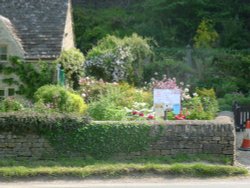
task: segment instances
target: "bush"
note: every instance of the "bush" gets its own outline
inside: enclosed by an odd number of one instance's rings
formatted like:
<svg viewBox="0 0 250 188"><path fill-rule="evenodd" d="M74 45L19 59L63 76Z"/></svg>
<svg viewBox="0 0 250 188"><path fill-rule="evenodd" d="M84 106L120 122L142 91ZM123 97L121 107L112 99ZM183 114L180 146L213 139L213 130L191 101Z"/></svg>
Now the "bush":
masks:
<svg viewBox="0 0 250 188"><path fill-rule="evenodd" d="M63 87L54 85L47 85L40 88L39 88L35 94L35 98L36 102L37 105L41 104L45 106L50 109L52 109L59 112L70 112L80 114L84 114L87 108L87 106L84 102L80 95L74 94L76 93L71 92Z"/></svg>
<svg viewBox="0 0 250 188"><path fill-rule="evenodd" d="M92 117L96 120L120 120L124 119L126 115L126 111L125 108L132 108L135 102L142 102L147 103L148 106L152 106L152 96L151 92L144 91L136 88L126 83L122 83L120 84L110 84L106 85L105 89L103 89L103 92L98 95L95 100L90 103L88 111L91 117Z"/></svg>
<svg viewBox="0 0 250 188"><path fill-rule="evenodd" d="M138 89L132 86L127 83L120 83L118 84L114 82L113 83L105 82L102 80L97 80L90 77L85 77L87 78L81 78L80 81L80 87L79 92L84 98L87 103L98 101L101 95L106 95L107 91L112 88L117 88L118 91L119 89L119 97L122 93L123 99L125 96L127 100L119 99L118 105L121 106L128 107L130 108L133 104L135 102L147 102L151 107L153 102L152 99L152 94L151 92L140 89Z"/></svg>
<svg viewBox="0 0 250 188"><path fill-rule="evenodd" d="M124 97L123 95L118 88L112 87L114 88L109 88L106 93L107 94L102 94L99 96L99 100L91 103L89 105L88 111L90 116L96 120L121 120L125 118L126 114L125 108L119 103L124 100L123 96Z"/></svg>
<svg viewBox="0 0 250 188"><path fill-rule="evenodd" d="M231 111L232 109L233 103L236 102L240 105L250 105L250 96L245 96L241 93L232 93L230 94L226 94L223 98L219 98L218 100L219 104L219 107L221 111L226 110L227 110Z"/></svg>
<svg viewBox="0 0 250 188"><path fill-rule="evenodd" d="M149 62L152 59L153 53L149 44L149 40L141 37L134 33L131 37L124 37L123 39L113 36L108 36L99 41L98 45L88 52L87 56L87 60L85 64L86 73L97 78L98 79L102 79L106 81L113 81L117 82L124 81L137 85L141 85L141 81L143 80L143 73L145 64Z"/></svg>
<svg viewBox="0 0 250 188"><path fill-rule="evenodd" d="M21 104L23 103L21 103L13 97L10 97L6 98L1 101L0 102L0 112L7 112L16 111L20 111L24 109L24 106Z"/></svg>
<svg viewBox="0 0 250 188"><path fill-rule="evenodd" d="M117 83L112 83L104 82L102 79L98 80L97 80L92 77L83 77L85 78L81 78L79 84L80 84L79 91L80 95L83 97L84 97L85 102L90 103L98 100L100 95L106 93L108 88L113 86L117 86Z"/></svg>
<svg viewBox="0 0 250 188"><path fill-rule="evenodd" d="M83 66L85 59L84 55L77 49L73 48L69 50L67 50L62 52L60 56L55 62L61 64L66 74L67 82L68 85L73 88L76 89L79 87L79 80L81 76L83 76L84 71L83 70Z"/></svg>
<svg viewBox="0 0 250 188"><path fill-rule="evenodd" d="M198 95L193 97L188 100L185 100L183 103L184 112L186 115L187 119L192 119L207 120L214 119L216 115L219 110L218 106L218 102L216 98L215 93L213 89L204 89L206 88L198 89L197 87L196 91Z"/></svg>
<svg viewBox="0 0 250 188"><path fill-rule="evenodd" d="M210 89L202 88L201 89L197 88L196 91L196 92L201 98L201 100L204 110L206 113L209 119L211 119L215 118L216 113L219 111L219 107L218 102L216 98L216 95L214 89Z"/></svg>

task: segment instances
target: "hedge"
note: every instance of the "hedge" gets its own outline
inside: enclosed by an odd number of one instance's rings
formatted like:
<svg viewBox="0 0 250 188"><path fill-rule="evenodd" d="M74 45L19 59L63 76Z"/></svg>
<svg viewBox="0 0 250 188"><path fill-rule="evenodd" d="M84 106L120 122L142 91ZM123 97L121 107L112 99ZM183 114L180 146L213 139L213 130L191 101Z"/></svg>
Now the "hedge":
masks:
<svg viewBox="0 0 250 188"><path fill-rule="evenodd" d="M157 138L157 134L154 139L150 134L151 126L144 122L89 122L87 118L81 118L63 114L45 114L33 113L14 112L10 113L0 113L0 132L7 131L15 132L17 134L26 134L32 132L46 137L59 155L67 155L71 153L77 153L84 154L84 156L90 156L98 158L102 158L109 157L116 153L127 153L145 150L149 147L152 140Z"/></svg>

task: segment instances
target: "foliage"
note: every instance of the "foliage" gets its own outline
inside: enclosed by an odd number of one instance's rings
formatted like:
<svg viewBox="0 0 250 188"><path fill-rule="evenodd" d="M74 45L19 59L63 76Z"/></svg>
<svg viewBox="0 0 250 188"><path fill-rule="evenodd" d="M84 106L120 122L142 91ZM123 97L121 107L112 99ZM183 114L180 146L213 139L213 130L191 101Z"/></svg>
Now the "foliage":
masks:
<svg viewBox="0 0 250 188"><path fill-rule="evenodd" d="M174 77L178 80L187 80L188 75L190 75L191 69L187 64L175 57L172 57L162 52L163 53L157 53L157 60L154 61L154 62L147 64L146 65L144 71L144 77L143 75L144 81L149 82L152 78L156 79L160 79L165 75L167 75L169 77ZM182 57L186 56L183 53Z"/></svg>
<svg viewBox="0 0 250 188"><path fill-rule="evenodd" d="M87 108L87 105L85 104L83 99L78 95L72 92L71 92L63 87L54 85L45 85L40 88L36 91L35 96L34 95L37 104L41 104L46 106L48 109L52 109L59 112L70 112L80 114L84 114Z"/></svg>
<svg viewBox="0 0 250 188"><path fill-rule="evenodd" d="M143 78L143 70L144 66L147 62L151 60L153 53L149 44L149 40L141 37L134 33L132 36L121 39L117 37L110 35L99 41L98 45L88 52L87 59L85 66L86 71L88 75L94 76L98 79L102 78L106 81L113 81L117 82L122 81L127 81L134 84L139 85Z"/></svg>
<svg viewBox="0 0 250 188"><path fill-rule="evenodd" d="M219 47L235 49L246 49L250 47L246 39L249 38L249 31L250 25L248 21L250 7L248 2L244 1L238 2L231 0L226 2L213 0L199 0L195 1L177 0L174 1L170 0L142 0L131 4L129 7L121 8L114 7L98 8L92 8L95 7L94 1L92 6L82 9L77 6L74 10L74 19L77 45L83 52L87 52L90 47L108 34L115 35L121 37L136 32L140 35L154 38L158 42L160 46L169 47L176 47L185 46L192 43L198 27L205 20L213 20L214 28L220 36L220 40Z"/></svg>
<svg viewBox="0 0 250 188"><path fill-rule="evenodd" d="M213 89L209 89L201 88L202 89L197 88L196 91L196 92L193 97L187 100L184 100L183 105L183 111L186 116L186 118L191 119L214 119L216 115L219 110L218 101L217 101L215 93Z"/></svg>
<svg viewBox="0 0 250 188"><path fill-rule="evenodd" d="M67 155L73 152L100 158L112 156L113 154L122 153L126 153L146 150L149 146L150 140L155 139L154 136L149 137L151 125L143 123L129 122L130 123L122 122L110 122L88 123L86 119L71 116L64 114L50 114L28 113L21 112L17 113L0 113L0 127L1 131L15 131L18 135L27 132L32 132L41 134L47 137L57 152L61 155Z"/></svg>
<svg viewBox="0 0 250 188"><path fill-rule="evenodd" d="M59 113L55 113L51 114L43 113L32 112L28 113L24 111L20 111L22 112L16 112L0 113L0 127L1 131L15 131L16 134L20 134L26 131L30 131L36 133L44 133L43 131L47 130L51 130L55 129L57 125L59 125L64 128L67 129L71 129L76 128L82 125L83 124L88 123L87 118L85 119L82 117L65 114Z"/></svg>
<svg viewBox="0 0 250 188"><path fill-rule="evenodd" d="M89 104L88 112L91 117L96 120L121 120L125 118L126 112L124 108L120 103L121 100L124 100L124 95L120 92L119 88L109 88L106 93L107 94L101 94L98 101L95 101Z"/></svg>
<svg viewBox="0 0 250 188"><path fill-rule="evenodd" d="M80 87L79 92L84 98L87 103L93 102L98 100L101 94L104 95L108 92L106 91L112 88L115 88L120 91L125 98L126 96L126 100L121 100L119 101L119 105L125 106L127 107L131 107L134 102L145 102L149 104L150 105L152 105L152 93L149 91L137 88L132 86L127 83L120 83L112 82L114 83L105 82L101 79L97 80L92 77L84 77L80 79Z"/></svg>
<svg viewBox="0 0 250 188"><path fill-rule="evenodd" d="M82 75L83 77L83 66L85 59L84 55L78 49L72 48L73 49L67 50L62 52L60 56L56 61L57 64L61 64L66 74L67 82L69 86L75 89L77 89L79 86L79 80Z"/></svg>
<svg viewBox="0 0 250 188"><path fill-rule="evenodd" d="M76 7L75 6L73 10L74 24L74 29L76 37L76 44L79 49L86 54L88 50L90 50L93 46L97 44L97 42L103 38L108 35L115 35L121 37L132 34L132 30L129 26L130 19L132 20L135 18L129 18L128 13L124 10L120 8L98 9L98 11L91 9Z"/></svg>
<svg viewBox="0 0 250 188"><path fill-rule="evenodd" d="M197 29L196 34L194 38L194 42L195 42L194 46L197 48L209 48L213 47L215 43L218 39L218 34L214 29L211 20L202 20Z"/></svg>
<svg viewBox="0 0 250 188"><path fill-rule="evenodd" d="M107 35L113 35L121 38L130 35L135 32L142 36L153 38L159 45L154 50L156 54L155 61L148 63L144 66L143 75L144 81L149 81L153 77L157 79L166 74L170 77L175 77L179 80L184 80L194 87L214 88L218 97L222 97L227 93L238 92L249 93L248 73L249 61L248 55L250 46L247 39L250 38L250 22L248 21L250 9L249 3L245 2L238 3L235 1L230 0L226 2L211 0L188 1L184 0L178 0L174 1L170 0L144 0L131 3L129 7L117 8L105 6L105 8L93 8L94 5L84 9L78 8L74 10L75 26L77 44L81 49L85 53L100 40ZM191 49L190 58L185 48L189 43L189 46L195 46L195 38L200 40L202 37L210 46L218 48L216 49L212 48L208 49L199 48ZM198 27L200 35L196 32ZM212 41L216 38L215 45ZM235 71L239 68L242 71Z"/></svg>
<svg viewBox="0 0 250 188"><path fill-rule="evenodd" d="M100 95L103 94L105 94L108 88L113 86L116 87L117 85L117 83L113 83L105 82L101 79L99 80L97 80L92 77L82 77L79 82L80 88L79 86L79 91L78 91L80 94L84 99L87 103L93 102L98 100Z"/></svg>
<svg viewBox="0 0 250 188"><path fill-rule="evenodd" d="M35 92L38 88L44 85L53 83L53 78L55 74L55 64L53 63L49 63L40 61L36 63L31 63L25 62L22 60L16 57L10 57L10 59L9 63L4 66L0 66L0 72L7 76L8 74L11 78L6 80L2 81L9 85L17 85L19 88L18 94L22 94L28 98L32 99ZM13 78L12 77L12 73L18 76L17 80Z"/></svg>
<svg viewBox="0 0 250 188"><path fill-rule="evenodd" d="M18 111L23 110L24 107L23 106L18 100L14 100L16 99L12 97L7 97L9 98L6 98L1 101L0 102L0 112L5 112Z"/></svg>
<svg viewBox="0 0 250 188"><path fill-rule="evenodd" d="M221 96L225 95L227 93L238 92L240 91L246 94L249 92L250 88L250 82L249 84L250 77L249 73L250 67L250 56L247 52L246 54L242 53L235 52L233 53L224 52L216 55L213 62L213 66L216 67L216 74L217 76L213 78L211 76L211 81L215 84L218 95Z"/></svg>
<svg viewBox="0 0 250 188"><path fill-rule="evenodd" d="M245 96L241 93L229 93L225 95L224 96L223 98L219 98L218 100L219 104L219 107L221 111L226 110L231 111L232 109L233 103L236 102L240 105L250 105L250 96Z"/></svg>
<svg viewBox="0 0 250 188"><path fill-rule="evenodd" d="M117 87L119 88L121 93L123 94L123 98L121 98L120 102L119 100L119 104L125 107L131 108L136 102L141 103L146 103L149 107L153 105L153 99L152 92L149 90L145 90L138 88L136 88L126 83L120 83ZM123 99L126 98L126 100Z"/></svg>
<svg viewBox="0 0 250 188"><path fill-rule="evenodd" d="M152 106L152 96L151 92L140 90L142 89L137 89L133 87L126 83L114 84L106 84L101 93L99 93L89 105L89 107L88 111L91 117L92 117L96 120L120 120L125 118L126 114L127 113L125 109L128 108L132 108L132 107L135 102L146 103L150 106ZM95 89L95 85L93 88Z"/></svg>

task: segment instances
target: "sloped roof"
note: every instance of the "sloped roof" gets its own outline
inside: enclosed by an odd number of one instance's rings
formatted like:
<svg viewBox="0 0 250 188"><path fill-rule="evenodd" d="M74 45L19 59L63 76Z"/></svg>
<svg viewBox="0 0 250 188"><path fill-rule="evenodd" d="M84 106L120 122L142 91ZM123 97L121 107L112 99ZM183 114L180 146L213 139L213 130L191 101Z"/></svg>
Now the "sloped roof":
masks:
<svg viewBox="0 0 250 188"><path fill-rule="evenodd" d="M8 18L13 25L16 30L17 35L20 37L23 48L25 52L25 59L53 59L59 56L61 51L66 19L68 6L70 0L0 0L0 15Z"/></svg>
<svg viewBox="0 0 250 188"><path fill-rule="evenodd" d="M20 37L19 37L17 32L16 30L10 21L10 20L0 15L0 20L4 25L8 31L9 31L11 35L14 39L18 46L22 51L24 51L22 45L22 43Z"/></svg>

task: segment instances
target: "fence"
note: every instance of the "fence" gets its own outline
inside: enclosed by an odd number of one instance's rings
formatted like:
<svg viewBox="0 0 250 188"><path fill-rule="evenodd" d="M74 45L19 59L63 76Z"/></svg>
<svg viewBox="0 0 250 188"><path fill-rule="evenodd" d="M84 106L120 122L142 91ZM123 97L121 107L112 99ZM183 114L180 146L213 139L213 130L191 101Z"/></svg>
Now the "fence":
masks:
<svg viewBox="0 0 250 188"><path fill-rule="evenodd" d="M236 130L241 131L239 130L243 130L245 129L245 125L247 120L250 120L250 105L240 105L236 103L234 103L233 108L235 124Z"/></svg>

